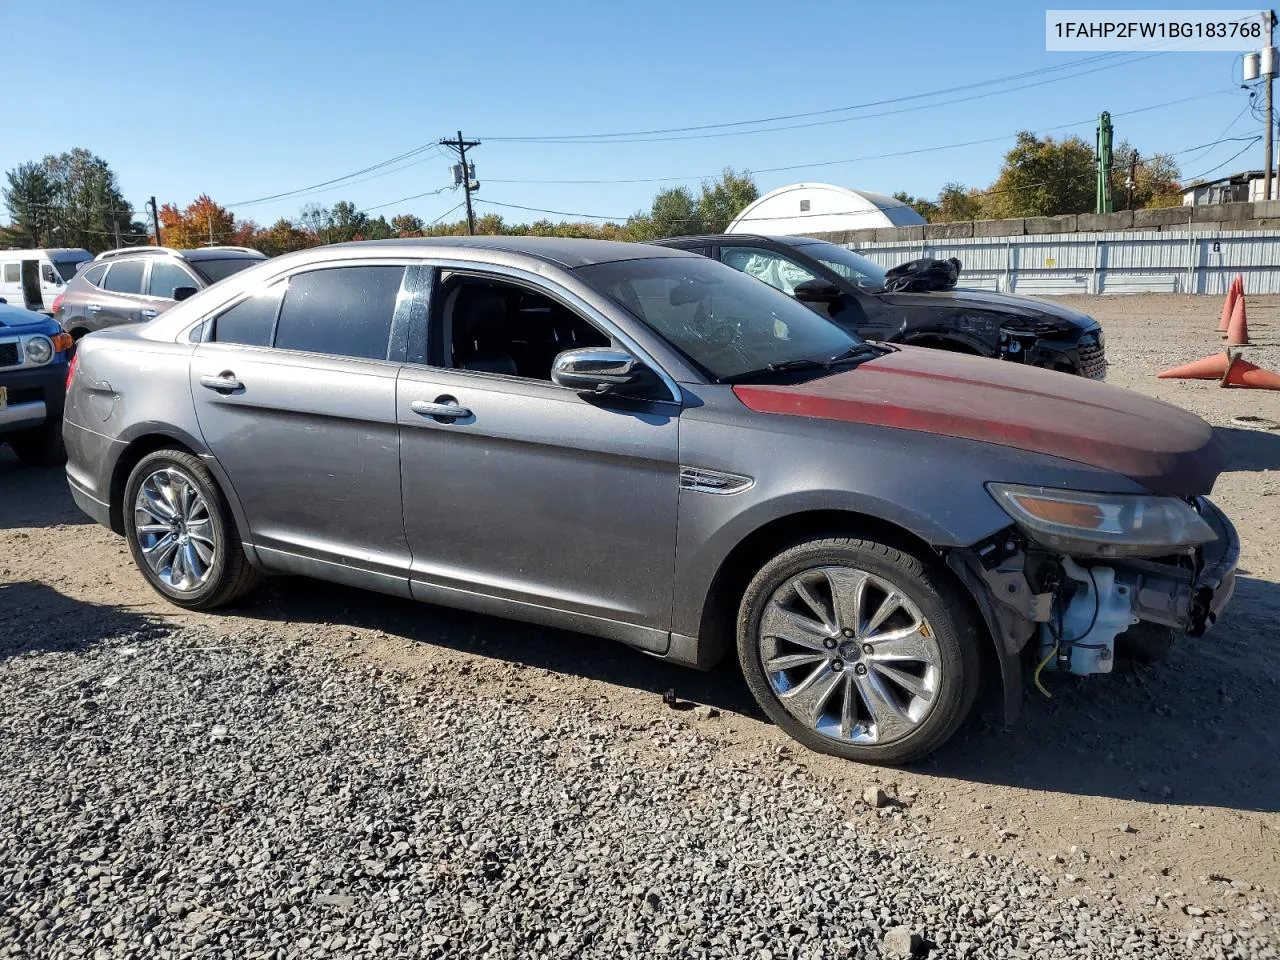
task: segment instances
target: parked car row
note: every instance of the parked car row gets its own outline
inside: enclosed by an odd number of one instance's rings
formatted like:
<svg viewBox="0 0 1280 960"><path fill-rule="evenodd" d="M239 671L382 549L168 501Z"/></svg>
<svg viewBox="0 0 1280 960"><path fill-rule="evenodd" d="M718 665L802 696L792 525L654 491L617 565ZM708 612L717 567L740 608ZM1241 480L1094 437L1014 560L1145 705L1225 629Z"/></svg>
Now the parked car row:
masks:
<svg viewBox="0 0 1280 960"><path fill-rule="evenodd" d="M0 444L7 443L24 462L40 466L56 465L63 459L62 416L65 384L72 339L48 316L0 302Z"/></svg>
<svg viewBox="0 0 1280 960"><path fill-rule="evenodd" d="M479 237L349 243L257 262L187 297L146 323L109 328L80 340L68 377L64 433L71 494L84 512L125 538L140 573L172 604L208 610L241 598L265 574L292 573L603 636L677 663L706 669L732 651L764 712L809 748L885 764L920 758L948 740L973 705L985 664L998 675L1010 719L1021 699L1023 669L1105 674L1130 630L1203 634L1231 597L1239 546L1229 520L1206 498L1225 460L1211 427L1186 411L1091 379L962 353L860 338L852 310L885 340L912 338L906 305L875 289L875 272L841 259L791 286L751 278L784 276L723 239L695 254L665 246L544 238ZM985 316L992 324L970 347L1019 336L1030 358L1062 357L1088 375L1081 345L1097 326L1076 314L1043 310L1044 328L1020 327L1033 307L954 296L923 301L940 316ZM174 258L153 252L136 259L140 286ZM787 260L803 266L831 251L786 242ZM948 335L972 334L974 323L948 322ZM99 284L126 260L106 258Z"/></svg>
<svg viewBox="0 0 1280 960"><path fill-rule="evenodd" d="M804 237L735 234L673 237L656 243L705 255L749 274L806 303L848 331L871 340L910 344L1006 360L1097 379L1105 378L1106 366L1103 331L1097 321L1081 312L1051 302L975 289L916 292L891 292L886 289L885 270L872 261L836 244Z"/></svg>

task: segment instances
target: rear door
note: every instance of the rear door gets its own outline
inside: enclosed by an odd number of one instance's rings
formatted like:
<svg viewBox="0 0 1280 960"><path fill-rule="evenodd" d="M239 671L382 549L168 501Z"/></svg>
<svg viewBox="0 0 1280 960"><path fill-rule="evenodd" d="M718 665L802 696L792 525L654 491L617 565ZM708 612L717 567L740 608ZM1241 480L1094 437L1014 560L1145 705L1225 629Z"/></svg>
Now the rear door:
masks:
<svg viewBox="0 0 1280 960"><path fill-rule="evenodd" d="M396 378L401 363L389 358L398 308L408 309L408 297L401 295L406 263L358 261L306 267L222 312L206 326L208 341L197 347L191 367L192 391L204 441L226 473L246 513L252 542L268 564L277 569L322 577L406 594L409 553L401 517L399 444L396 411Z"/></svg>
<svg viewBox="0 0 1280 960"><path fill-rule="evenodd" d="M146 262L144 258L131 258L111 262L101 282L98 294L93 297L87 308L90 329L95 330L120 324L141 322L143 303L142 294Z"/></svg>

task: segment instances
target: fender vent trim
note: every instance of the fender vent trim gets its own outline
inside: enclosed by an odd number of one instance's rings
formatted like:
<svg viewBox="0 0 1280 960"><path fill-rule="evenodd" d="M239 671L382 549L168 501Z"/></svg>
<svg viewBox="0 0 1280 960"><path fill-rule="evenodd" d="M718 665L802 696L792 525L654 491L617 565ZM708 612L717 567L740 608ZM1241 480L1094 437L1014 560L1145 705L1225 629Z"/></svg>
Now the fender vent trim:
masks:
<svg viewBox="0 0 1280 960"><path fill-rule="evenodd" d="M718 495L730 495L746 491L754 485L754 478L720 471L682 465L680 469L680 485L682 489Z"/></svg>

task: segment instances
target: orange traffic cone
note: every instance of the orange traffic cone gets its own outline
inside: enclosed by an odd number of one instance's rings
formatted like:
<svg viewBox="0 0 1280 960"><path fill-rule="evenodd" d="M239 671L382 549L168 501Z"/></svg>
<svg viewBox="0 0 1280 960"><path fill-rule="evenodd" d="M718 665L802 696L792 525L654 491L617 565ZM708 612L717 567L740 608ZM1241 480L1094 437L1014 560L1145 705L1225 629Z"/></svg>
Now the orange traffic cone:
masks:
<svg viewBox="0 0 1280 960"><path fill-rule="evenodd" d="M1242 276L1238 274L1230 283L1224 304L1218 328L1219 333L1226 333L1229 327L1229 322L1235 302L1242 293Z"/></svg>
<svg viewBox="0 0 1280 960"><path fill-rule="evenodd" d="M1229 323L1226 342L1228 346L1241 346L1250 344L1248 335L1245 302L1244 296L1240 295L1236 300Z"/></svg>
<svg viewBox="0 0 1280 960"><path fill-rule="evenodd" d="M1254 389L1280 390L1280 376L1246 361L1237 355L1232 355L1231 361L1221 381L1222 386L1240 387Z"/></svg>
<svg viewBox="0 0 1280 960"><path fill-rule="evenodd" d="M1157 374L1157 378L1168 379L1191 379L1220 380L1227 375L1230 363L1228 353L1220 353L1211 355L1184 365L1168 369Z"/></svg>

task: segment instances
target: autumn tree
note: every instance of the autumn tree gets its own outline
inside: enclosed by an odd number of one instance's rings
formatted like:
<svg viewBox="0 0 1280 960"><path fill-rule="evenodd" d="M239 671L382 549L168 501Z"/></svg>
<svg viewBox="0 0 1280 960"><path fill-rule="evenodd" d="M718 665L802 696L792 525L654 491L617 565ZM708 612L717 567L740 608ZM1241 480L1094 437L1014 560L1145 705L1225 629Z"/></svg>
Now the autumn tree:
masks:
<svg viewBox="0 0 1280 960"><path fill-rule="evenodd" d="M402 214L392 217L390 224L391 228L395 235L402 238L423 236L424 223L420 217L412 214Z"/></svg>
<svg viewBox="0 0 1280 960"><path fill-rule="evenodd" d="M314 245L314 238L311 233L300 228L286 218L281 218L269 228L256 232L252 243L246 245L259 250L269 256L275 256L307 248Z"/></svg>
<svg viewBox="0 0 1280 960"><path fill-rule="evenodd" d="M231 244L236 234L235 218L227 209L217 204L206 194L202 194L181 210L173 204L164 204L159 212L164 245L180 249L191 249L199 247Z"/></svg>
<svg viewBox="0 0 1280 960"><path fill-rule="evenodd" d="M1116 210L1179 206L1182 202L1181 173L1176 162L1168 154L1154 154L1144 157L1127 141L1122 141L1114 152L1113 183L1113 196ZM1128 183L1133 180L1132 189Z"/></svg>

